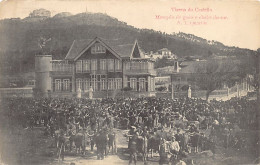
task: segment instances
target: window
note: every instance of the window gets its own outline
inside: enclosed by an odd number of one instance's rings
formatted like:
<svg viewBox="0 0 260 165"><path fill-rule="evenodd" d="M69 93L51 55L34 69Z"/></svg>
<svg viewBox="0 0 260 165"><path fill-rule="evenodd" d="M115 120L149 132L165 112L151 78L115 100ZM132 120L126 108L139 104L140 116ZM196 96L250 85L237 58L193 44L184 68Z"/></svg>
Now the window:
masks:
<svg viewBox="0 0 260 165"><path fill-rule="evenodd" d="M141 61L140 64L141 64L140 69L143 70L145 69L145 64L146 62Z"/></svg>
<svg viewBox="0 0 260 165"><path fill-rule="evenodd" d="M62 69L62 64L59 62L57 66L57 71L61 71Z"/></svg>
<svg viewBox="0 0 260 165"><path fill-rule="evenodd" d="M80 60L76 62L76 73L81 73L82 71L82 60Z"/></svg>
<svg viewBox="0 0 260 165"><path fill-rule="evenodd" d="M65 91L69 91L70 89L70 80L68 79L64 79L63 82L63 90Z"/></svg>
<svg viewBox="0 0 260 165"><path fill-rule="evenodd" d="M91 75L91 85L93 89L93 91L95 91L99 88L98 87L97 75Z"/></svg>
<svg viewBox="0 0 260 165"><path fill-rule="evenodd" d="M53 71L57 71L56 67L57 69L56 64L56 63L52 63L52 69Z"/></svg>
<svg viewBox="0 0 260 165"><path fill-rule="evenodd" d="M101 59L100 62L100 70L105 71L106 69L106 59Z"/></svg>
<svg viewBox="0 0 260 165"><path fill-rule="evenodd" d="M141 63L141 69L143 70L147 70L148 68L148 62L144 62L146 61L142 62Z"/></svg>
<svg viewBox="0 0 260 165"><path fill-rule="evenodd" d="M114 79L113 78L109 78L108 81L108 90L113 90L114 88Z"/></svg>
<svg viewBox="0 0 260 165"><path fill-rule="evenodd" d="M84 85L84 90L86 91L90 89L90 85L91 85L90 79L84 79L83 83Z"/></svg>
<svg viewBox="0 0 260 165"><path fill-rule="evenodd" d="M91 62L91 69L92 71L96 71L97 69L97 59L92 59Z"/></svg>
<svg viewBox="0 0 260 165"><path fill-rule="evenodd" d="M151 78L151 91L152 91L156 90L155 89L154 90L155 86L154 78Z"/></svg>
<svg viewBox="0 0 260 165"><path fill-rule="evenodd" d="M139 61L134 61L132 62L131 63L131 70L139 70L141 67L141 62Z"/></svg>
<svg viewBox="0 0 260 165"><path fill-rule="evenodd" d="M90 60L84 60L83 63L83 72L87 72L90 71Z"/></svg>
<svg viewBox="0 0 260 165"><path fill-rule="evenodd" d="M130 70L130 62L126 62L125 64L125 68L126 70Z"/></svg>
<svg viewBox="0 0 260 165"><path fill-rule="evenodd" d="M114 59L108 59L108 71L114 71Z"/></svg>
<svg viewBox="0 0 260 165"><path fill-rule="evenodd" d="M35 85L35 80L29 80L28 83L28 85Z"/></svg>
<svg viewBox="0 0 260 165"><path fill-rule="evenodd" d="M139 91L145 91L146 87L145 89L145 78L139 78Z"/></svg>
<svg viewBox="0 0 260 165"><path fill-rule="evenodd" d="M82 79L76 79L76 89L77 91L80 87L81 91L83 89L82 86Z"/></svg>
<svg viewBox="0 0 260 165"><path fill-rule="evenodd" d="M133 90L137 90L137 82L136 78L130 78L130 86Z"/></svg>
<svg viewBox="0 0 260 165"><path fill-rule="evenodd" d="M92 74L91 76L91 80L94 79L98 78L97 77L97 75L96 74Z"/></svg>
<svg viewBox="0 0 260 165"><path fill-rule="evenodd" d="M116 71L120 71L122 67L122 64L120 60L115 60L115 69Z"/></svg>
<svg viewBox="0 0 260 165"><path fill-rule="evenodd" d="M94 54L101 53L105 53L106 51L105 47L99 43L95 43L97 44L93 44L95 45L91 47L91 53Z"/></svg>
<svg viewBox="0 0 260 165"><path fill-rule="evenodd" d="M61 79L55 79L55 91L61 91Z"/></svg>
<svg viewBox="0 0 260 165"><path fill-rule="evenodd" d="M121 89L122 87L122 78L116 78L115 81L115 89Z"/></svg>
<svg viewBox="0 0 260 165"><path fill-rule="evenodd" d="M107 85L106 80L107 79L103 78L101 80L101 90L106 90L107 89Z"/></svg>

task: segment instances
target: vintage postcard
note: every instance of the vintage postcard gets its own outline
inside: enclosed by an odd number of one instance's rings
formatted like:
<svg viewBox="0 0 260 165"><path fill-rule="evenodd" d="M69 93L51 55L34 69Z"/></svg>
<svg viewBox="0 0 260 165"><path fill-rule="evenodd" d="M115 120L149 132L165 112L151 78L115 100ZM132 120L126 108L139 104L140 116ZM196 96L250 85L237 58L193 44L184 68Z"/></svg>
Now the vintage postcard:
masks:
<svg viewBox="0 0 260 165"><path fill-rule="evenodd" d="M107 0L0 0L0 164L7 165L103 165L107 164L162 165L217 165L260 164L259 116L260 112L260 1L254 0Z"/></svg>

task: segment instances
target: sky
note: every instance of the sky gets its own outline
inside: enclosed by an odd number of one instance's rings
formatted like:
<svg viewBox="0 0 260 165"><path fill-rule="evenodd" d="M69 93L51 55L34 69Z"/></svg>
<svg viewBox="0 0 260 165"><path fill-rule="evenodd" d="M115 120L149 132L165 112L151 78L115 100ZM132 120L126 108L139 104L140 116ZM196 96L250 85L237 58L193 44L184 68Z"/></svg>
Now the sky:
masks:
<svg viewBox="0 0 260 165"><path fill-rule="evenodd" d="M181 32L192 34L206 39L219 41L228 46L234 46L256 50L260 47L260 1L254 0L171 0L72 0L3 0L0 3L0 19L11 18L23 18L28 16L30 12L36 9L43 8L51 11L52 15L62 12L68 12L75 14L85 12L98 12L105 13L135 27L140 28L155 29L153 30L169 33L169 34Z"/></svg>

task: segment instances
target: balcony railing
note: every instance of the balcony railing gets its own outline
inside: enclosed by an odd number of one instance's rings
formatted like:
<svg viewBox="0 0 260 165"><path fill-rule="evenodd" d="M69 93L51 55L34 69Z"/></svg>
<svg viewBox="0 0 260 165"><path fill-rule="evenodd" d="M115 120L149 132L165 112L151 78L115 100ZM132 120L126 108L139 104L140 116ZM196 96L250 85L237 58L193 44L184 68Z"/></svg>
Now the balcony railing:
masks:
<svg viewBox="0 0 260 165"><path fill-rule="evenodd" d="M66 63L59 61L52 61L52 68L51 75L71 75L73 72L73 65L71 64Z"/></svg>
<svg viewBox="0 0 260 165"><path fill-rule="evenodd" d="M127 69L123 72L126 74L136 75L141 74L149 74L156 75L156 71L153 69Z"/></svg>
<svg viewBox="0 0 260 165"><path fill-rule="evenodd" d="M59 62L52 62L52 71L57 72L73 72L73 65L71 64Z"/></svg>

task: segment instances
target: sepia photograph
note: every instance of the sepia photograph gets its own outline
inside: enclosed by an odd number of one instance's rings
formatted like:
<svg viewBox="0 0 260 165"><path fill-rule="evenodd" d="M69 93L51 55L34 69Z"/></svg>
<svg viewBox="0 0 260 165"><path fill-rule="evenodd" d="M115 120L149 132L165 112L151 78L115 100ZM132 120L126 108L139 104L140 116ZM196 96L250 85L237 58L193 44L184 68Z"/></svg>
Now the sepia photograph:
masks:
<svg viewBox="0 0 260 165"><path fill-rule="evenodd" d="M260 5L260 0L54 0L0 0L0 165L205 165L260 165Z"/></svg>

